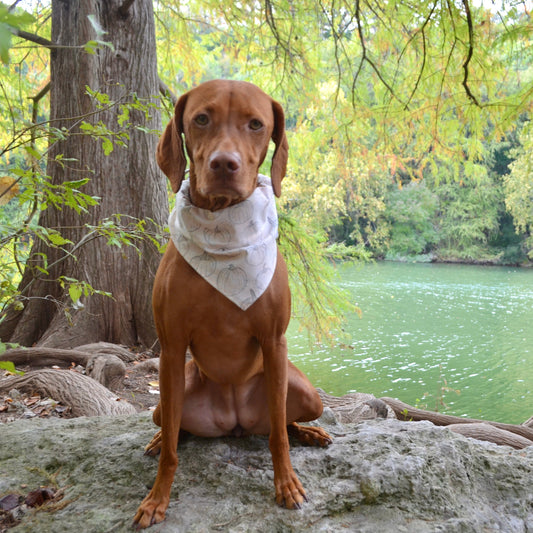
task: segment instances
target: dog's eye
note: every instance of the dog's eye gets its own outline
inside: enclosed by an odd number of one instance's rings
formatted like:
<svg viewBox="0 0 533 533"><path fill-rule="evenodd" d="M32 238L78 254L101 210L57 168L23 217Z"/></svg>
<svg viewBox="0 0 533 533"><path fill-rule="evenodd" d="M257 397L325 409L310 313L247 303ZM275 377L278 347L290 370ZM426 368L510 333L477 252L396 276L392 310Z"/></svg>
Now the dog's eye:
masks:
<svg viewBox="0 0 533 533"><path fill-rule="evenodd" d="M198 114L194 119L194 120L198 125L203 126L207 125L209 121L209 119L208 115L204 114Z"/></svg>
<svg viewBox="0 0 533 533"><path fill-rule="evenodd" d="M262 128L263 126L263 124L260 120L256 119L252 119L251 121L250 119L249 125L250 129L256 131Z"/></svg>

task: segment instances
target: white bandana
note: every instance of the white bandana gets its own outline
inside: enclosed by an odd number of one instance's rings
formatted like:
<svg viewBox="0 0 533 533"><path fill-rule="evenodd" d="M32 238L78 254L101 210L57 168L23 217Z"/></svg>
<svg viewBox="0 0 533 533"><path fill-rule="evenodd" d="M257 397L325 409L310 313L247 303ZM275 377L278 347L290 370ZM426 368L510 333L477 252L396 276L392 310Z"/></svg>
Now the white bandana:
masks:
<svg viewBox="0 0 533 533"><path fill-rule="evenodd" d="M183 182L176 196L176 205L169 217L169 227L172 240L179 252L195 271L220 292L244 310L253 304L263 293L270 283L276 266L277 255L278 217L270 178L259 174L257 187L250 197L240 203L214 212L196 207L191 203L189 180Z"/></svg>

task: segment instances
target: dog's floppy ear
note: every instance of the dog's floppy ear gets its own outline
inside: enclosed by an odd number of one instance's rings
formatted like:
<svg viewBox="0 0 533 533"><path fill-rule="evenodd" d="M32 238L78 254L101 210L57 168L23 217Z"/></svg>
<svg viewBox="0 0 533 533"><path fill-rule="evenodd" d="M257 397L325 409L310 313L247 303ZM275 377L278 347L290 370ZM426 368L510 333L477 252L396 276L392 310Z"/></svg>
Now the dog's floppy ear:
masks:
<svg viewBox="0 0 533 533"><path fill-rule="evenodd" d="M286 173L288 157L288 143L285 132L285 119L283 110L281 106L278 102L274 101L272 103L274 118L274 127L272 135L272 139L275 144L275 149L272 160L271 169L271 177L274 193L278 198L281 194L281 182Z"/></svg>
<svg viewBox="0 0 533 533"><path fill-rule="evenodd" d="M159 141L156 152L156 161L161 169L170 181L173 192L177 193L184 178L187 162L182 138L183 128L183 113L187 98L187 94L181 96L176 105L174 115L168 124Z"/></svg>

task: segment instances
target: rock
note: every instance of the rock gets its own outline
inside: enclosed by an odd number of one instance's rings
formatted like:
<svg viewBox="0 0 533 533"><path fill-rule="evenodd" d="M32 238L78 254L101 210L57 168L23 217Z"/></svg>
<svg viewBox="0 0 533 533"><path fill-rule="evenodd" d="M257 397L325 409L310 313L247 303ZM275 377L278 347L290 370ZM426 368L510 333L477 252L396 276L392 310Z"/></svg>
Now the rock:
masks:
<svg viewBox="0 0 533 533"><path fill-rule="evenodd" d="M272 468L267 437L205 439L190 437L180 444L180 462L174 483L166 521L151 528L149 532L308 532L356 531L361 532L492 532L521 533L533 531L533 447L517 450L467 438L426 422L402 422L391 419L370 420L355 424L340 424L329 408L322 424L336 438L328 449L304 447L293 441L291 451L293 465L308 492L309 500L299 512L280 509L275 505ZM23 420L0 426L0 497L13 492L25 494L55 480L65 492L64 499L50 512L39 511L27 513L12 532L129 532L136 508L155 479L157 460L143 455L143 447L153 435L155 428L148 413L138 415L71 419Z"/></svg>

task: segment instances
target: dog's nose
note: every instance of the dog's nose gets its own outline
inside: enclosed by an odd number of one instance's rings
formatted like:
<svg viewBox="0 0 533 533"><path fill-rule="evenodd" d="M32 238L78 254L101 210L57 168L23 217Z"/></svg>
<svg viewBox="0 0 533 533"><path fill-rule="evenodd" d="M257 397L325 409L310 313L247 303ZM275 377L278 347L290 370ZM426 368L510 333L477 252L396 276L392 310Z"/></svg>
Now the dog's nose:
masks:
<svg viewBox="0 0 533 533"><path fill-rule="evenodd" d="M209 169L219 175L231 175L236 173L240 169L241 163L241 159L238 153L234 152L225 152L217 151L212 154L209 160Z"/></svg>

